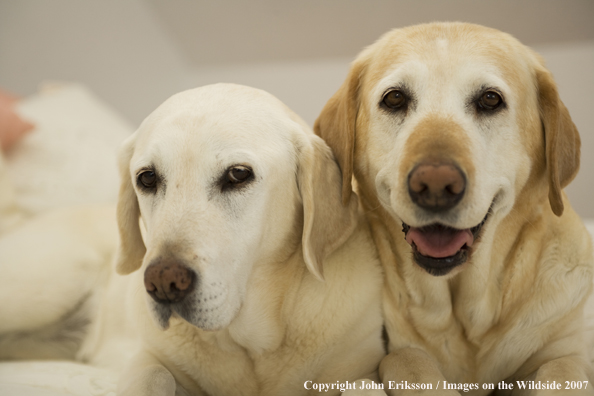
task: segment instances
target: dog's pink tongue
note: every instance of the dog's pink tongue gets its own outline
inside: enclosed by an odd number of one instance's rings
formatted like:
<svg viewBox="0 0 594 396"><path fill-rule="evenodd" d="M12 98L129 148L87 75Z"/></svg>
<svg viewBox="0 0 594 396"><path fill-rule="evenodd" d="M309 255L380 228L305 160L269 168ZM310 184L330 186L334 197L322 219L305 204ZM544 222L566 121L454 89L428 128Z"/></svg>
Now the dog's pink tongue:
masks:
<svg viewBox="0 0 594 396"><path fill-rule="evenodd" d="M409 244L415 244L417 249L422 255L437 258L443 258L455 255L464 245L472 246L474 239L470 229L458 230L445 227L441 227L415 228L411 227L407 233L406 240Z"/></svg>

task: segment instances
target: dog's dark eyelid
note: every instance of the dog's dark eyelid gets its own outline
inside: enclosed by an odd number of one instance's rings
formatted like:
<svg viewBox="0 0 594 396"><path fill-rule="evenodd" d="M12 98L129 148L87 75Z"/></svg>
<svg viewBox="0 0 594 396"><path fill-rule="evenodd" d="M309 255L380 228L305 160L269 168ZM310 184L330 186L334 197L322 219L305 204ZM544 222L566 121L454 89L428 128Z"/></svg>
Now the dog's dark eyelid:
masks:
<svg viewBox="0 0 594 396"><path fill-rule="evenodd" d="M231 168L230 168L228 172L228 177L230 182L235 183L239 183L244 182L252 175L252 171L248 168L243 166L235 166Z"/></svg>
<svg viewBox="0 0 594 396"><path fill-rule="evenodd" d="M478 90L475 93L468 101L468 108L480 116L487 116L494 115L507 108L507 105L505 97L499 89L487 86L483 86Z"/></svg>
<svg viewBox="0 0 594 396"><path fill-rule="evenodd" d="M395 113L406 114L411 104L414 108L414 100L415 98L411 91L406 84L402 84L395 86L393 86L385 90L378 103L379 108L389 113Z"/></svg>
<svg viewBox="0 0 594 396"><path fill-rule="evenodd" d="M221 191L225 192L226 191L234 189L239 189L244 187L254 180L255 176L253 169L249 166L245 165L234 165L227 168L224 172L220 179Z"/></svg>
<svg viewBox="0 0 594 396"><path fill-rule="evenodd" d="M503 99L501 95L497 92L493 90L488 90L484 92L481 95L478 100L478 104L482 109L487 110L495 110L503 104Z"/></svg>
<svg viewBox="0 0 594 396"><path fill-rule="evenodd" d="M155 190L159 181L159 178L156 172L152 169L145 169L137 173L137 177L136 180L138 187L146 191L151 191L151 192Z"/></svg>
<svg viewBox="0 0 594 396"><path fill-rule="evenodd" d="M399 109L405 106L408 100L406 95L400 90L396 89L388 91L383 97L382 100L382 104L386 107L390 109L395 110Z"/></svg>

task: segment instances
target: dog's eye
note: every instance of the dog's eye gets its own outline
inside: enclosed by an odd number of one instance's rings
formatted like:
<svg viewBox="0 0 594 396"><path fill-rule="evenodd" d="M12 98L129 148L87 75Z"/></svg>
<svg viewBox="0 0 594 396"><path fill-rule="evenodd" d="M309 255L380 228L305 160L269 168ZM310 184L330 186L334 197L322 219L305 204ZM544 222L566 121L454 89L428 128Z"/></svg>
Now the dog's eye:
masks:
<svg viewBox="0 0 594 396"><path fill-rule="evenodd" d="M239 166L234 166L229 169L227 173L227 177L229 182L235 184L243 183L244 182L251 178L252 174L253 174L251 169L247 167L237 165Z"/></svg>
<svg viewBox="0 0 594 396"><path fill-rule="evenodd" d="M138 176L138 180L142 186L146 188L151 189L155 187L156 186L157 178L155 172L151 171L144 171Z"/></svg>
<svg viewBox="0 0 594 396"><path fill-rule="evenodd" d="M494 110L498 108L503 102L502 97L497 92L493 91L485 91L481 96L478 101L478 105L481 109L486 110Z"/></svg>
<svg viewBox="0 0 594 396"><path fill-rule="evenodd" d="M407 102L406 97L402 91L398 90L392 90L385 94L382 100L382 102L387 108L392 109L398 109L404 106Z"/></svg>

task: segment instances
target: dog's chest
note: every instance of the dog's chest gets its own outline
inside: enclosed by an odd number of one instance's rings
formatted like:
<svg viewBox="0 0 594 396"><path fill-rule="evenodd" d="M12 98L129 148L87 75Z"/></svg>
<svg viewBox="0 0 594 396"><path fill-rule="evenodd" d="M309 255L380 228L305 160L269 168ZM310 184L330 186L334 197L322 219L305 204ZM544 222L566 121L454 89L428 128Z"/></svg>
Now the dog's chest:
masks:
<svg viewBox="0 0 594 396"><path fill-rule="evenodd" d="M473 296L468 295L468 288L461 289L435 278L430 278L436 284L419 284L402 305L392 307L391 312L407 311L408 320L404 316L393 325L397 330L392 338L391 334L392 347L420 346L437 358L440 368L448 380L462 382L474 382L483 376L484 370L482 359L485 351L491 347L490 339L497 311L493 306L497 298L488 290L476 290Z"/></svg>
<svg viewBox="0 0 594 396"><path fill-rule="evenodd" d="M178 350L178 354L170 354L169 361L173 363L167 366L172 372L179 383L191 394L218 396L234 395L245 396L262 395L260 396L290 395L303 389L304 370L308 371L311 367L296 363L299 358L283 349L274 352L258 354L251 353L246 349L219 334L218 338L207 336L207 340L194 338L192 343L184 342L177 343L171 339L169 345L164 347L161 353Z"/></svg>
<svg viewBox="0 0 594 396"><path fill-rule="evenodd" d="M444 303L443 307L439 309L411 305L410 310L412 322L416 327L422 345L436 357L443 372L450 381L469 382L476 378L477 366L477 357L480 353L480 346L481 336L474 339L468 339L468 331L463 322L455 315L453 307Z"/></svg>
<svg viewBox="0 0 594 396"><path fill-rule="evenodd" d="M209 395L249 395L260 394L260 384L254 363L245 349L233 342L227 334L218 331L216 335L203 332L199 334L193 329L185 329L193 334L179 332L177 336L168 338L166 343L159 346L160 354L165 355L172 364L167 366L184 388L192 394L201 394L205 392Z"/></svg>
<svg viewBox="0 0 594 396"><path fill-rule="evenodd" d="M524 352L520 353L519 349L534 349L532 341L537 342L538 334L533 334L530 338L526 338L529 330L521 331L526 325L521 318L528 316L530 310L518 308L533 306L534 300L526 293L521 300L517 295L505 304L505 288L501 288L499 282L492 282L479 284L470 282L469 278L478 279L467 271L454 282L440 290L433 284L432 291L437 294L432 300L411 301L409 307L411 318L420 336L422 345L438 360L440 369L449 382L470 383L495 383L513 373L521 363ZM430 295L429 290L424 290L423 295ZM519 338L524 340L519 346L517 342ZM541 305L540 309L546 308Z"/></svg>

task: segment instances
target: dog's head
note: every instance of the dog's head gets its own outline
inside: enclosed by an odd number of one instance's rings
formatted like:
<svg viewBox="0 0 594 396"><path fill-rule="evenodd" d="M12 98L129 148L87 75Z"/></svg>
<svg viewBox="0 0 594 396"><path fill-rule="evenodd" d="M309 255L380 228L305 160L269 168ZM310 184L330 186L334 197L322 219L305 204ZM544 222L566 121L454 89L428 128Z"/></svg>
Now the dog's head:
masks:
<svg viewBox="0 0 594 396"><path fill-rule="evenodd" d="M480 26L458 23L422 25L391 31L361 53L353 64L346 81L327 104L316 122L315 129L331 146L341 166L345 193L350 191L349 180L354 172L360 184L362 194L369 194L397 221L401 221L406 238L412 248L415 262L432 275L445 275L468 259L485 223L497 223L510 212L522 193L534 203L548 199L553 212L559 216L563 213L562 189L576 176L579 165L579 135L558 95L554 81L539 56L507 34Z"/></svg>
<svg viewBox="0 0 594 396"><path fill-rule="evenodd" d="M119 156L121 183L117 212L121 243L116 262L118 273L126 274L142 268L149 307L157 323L166 329L173 314L202 329L215 330L226 327L237 314L243 302L252 270L259 265L280 265L296 252L301 242L303 258L309 270L319 278L323 277L322 264L325 256L343 242L355 227L357 200L353 194L346 208L341 205L340 172L327 145L279 101L263 91L230 84L217 84L183 92L167 100L144 121L137 132L123 143ZM146 230L144 238L141 234L139 217Z"/></svg>

